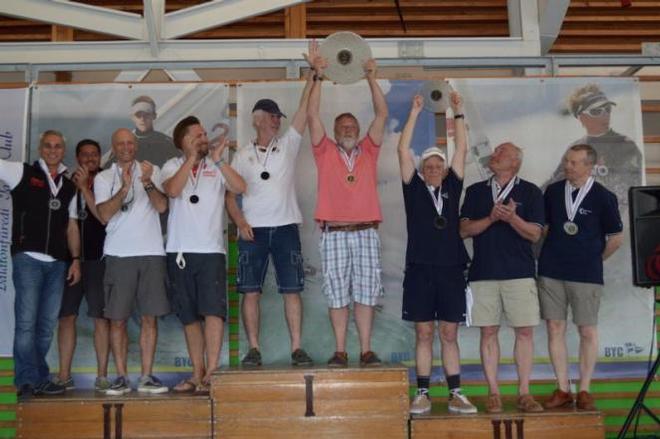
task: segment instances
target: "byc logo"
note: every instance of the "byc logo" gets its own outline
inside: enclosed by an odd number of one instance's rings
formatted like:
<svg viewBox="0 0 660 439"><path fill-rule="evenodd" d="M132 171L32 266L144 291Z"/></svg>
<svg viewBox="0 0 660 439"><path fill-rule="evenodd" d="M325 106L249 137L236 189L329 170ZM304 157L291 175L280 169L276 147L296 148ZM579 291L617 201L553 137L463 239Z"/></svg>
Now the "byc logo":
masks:
<svg viewBox="0 0 660 439"><path fill-rule="evenodd" d="M632 342L627 342L622 345L616 346L608 346L604 348L604 356L607 358L621 358L633 355L637 355L643 352L644 348Z"/></svg>

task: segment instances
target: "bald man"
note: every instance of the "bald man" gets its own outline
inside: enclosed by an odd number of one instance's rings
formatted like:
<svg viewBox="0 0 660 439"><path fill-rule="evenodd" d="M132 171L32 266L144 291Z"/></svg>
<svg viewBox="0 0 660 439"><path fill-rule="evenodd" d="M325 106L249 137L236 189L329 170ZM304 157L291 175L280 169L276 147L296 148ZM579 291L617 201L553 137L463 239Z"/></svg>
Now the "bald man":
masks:
<svg viewBox="0 0 660 439"><path fill-rule="evenodd" d="M165 287L166 271L165 255L159 215L167 210L167 199L160 186L159 168L146 161L136 161L137 143L134 133L127 129L119 129L112 135L112 147L116 163L96 176L94 190L98 212L103 222L107 223L104 253L106 263L104 286L106 300L104 317L110 320L110 341L118 377L105 393L109 395L120 396L131 391L127 370L127 321L136 302L141 319L140 346L141 358L141 375L137 388L138 392L163 393L169 391L152 372L153 361L157 342L157 317L167 314L170 309Z"/></svg>

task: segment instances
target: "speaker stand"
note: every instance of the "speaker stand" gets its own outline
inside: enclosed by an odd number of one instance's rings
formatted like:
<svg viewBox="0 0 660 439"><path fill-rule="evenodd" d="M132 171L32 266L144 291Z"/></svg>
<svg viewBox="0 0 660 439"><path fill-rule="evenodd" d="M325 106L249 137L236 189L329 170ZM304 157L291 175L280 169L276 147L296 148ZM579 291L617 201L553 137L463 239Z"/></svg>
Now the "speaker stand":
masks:
<svg viewBox="0 0 660 439"><path fill-rule="evenodd" d="M643 403L648 390L655 379L660 363L660 349L658 353L651 369L647 375L646 379L624 423L616 439L623 439L626 435L630 426L637 415L643 410L654 420L657 425L660 425L660 419Z"/></svg>

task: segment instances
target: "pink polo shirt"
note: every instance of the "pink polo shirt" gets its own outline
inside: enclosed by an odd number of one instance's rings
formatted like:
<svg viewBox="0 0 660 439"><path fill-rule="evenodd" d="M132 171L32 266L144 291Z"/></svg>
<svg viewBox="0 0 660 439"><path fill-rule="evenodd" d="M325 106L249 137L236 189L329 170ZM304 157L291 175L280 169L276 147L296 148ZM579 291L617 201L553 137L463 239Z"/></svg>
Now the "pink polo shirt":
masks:
<svg viewBox="0 0 660 439"><path fill-rule="evenodd" d="M377 161L380 150L379 145L375 145L368 135L358 143L360 149L352 174L348 169L335 142L324 136L320 143L312 148L318 172L317 205L315 215L316 221L349 222L382 222L382 217L377 189ZM352 183L347 180L349 173L356 177Z"/></svg>

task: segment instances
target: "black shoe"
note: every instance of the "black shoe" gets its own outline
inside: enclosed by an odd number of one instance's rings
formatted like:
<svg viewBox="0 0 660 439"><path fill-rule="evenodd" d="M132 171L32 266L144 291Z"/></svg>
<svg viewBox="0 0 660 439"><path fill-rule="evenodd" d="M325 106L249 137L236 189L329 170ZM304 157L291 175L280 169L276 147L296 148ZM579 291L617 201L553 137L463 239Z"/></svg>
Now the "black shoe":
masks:
<svg viewBox="0 0 660 439"><path fill-rule="evenodd" d="M250 348L248 352L241 362L242 366L262 366L262 361L260 351L256 348Z"/></svg>
<svg viewBox="0 0 660 439"><path fill-rule="evenodd" d="M56 395L63 394L66 389L64 386L57 384L49 380L35 387L32 391L33 395L37 396L40 395Z"/></svg>
<svg viewBox="0 0 660 439"><path fill-rule="evenodd" d="M32 395L33 393L33 388L31 384L26 383L26 384L21 385L17 390L17 397L28 397Z"/></svg>
<svg viewBox="0 0 660 439"><path fill-rule="evenodd" d="M298 348L291 354L292 364L294 366L312 366L313 362L312 358L302 349Z"/></svg>

